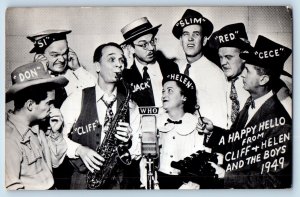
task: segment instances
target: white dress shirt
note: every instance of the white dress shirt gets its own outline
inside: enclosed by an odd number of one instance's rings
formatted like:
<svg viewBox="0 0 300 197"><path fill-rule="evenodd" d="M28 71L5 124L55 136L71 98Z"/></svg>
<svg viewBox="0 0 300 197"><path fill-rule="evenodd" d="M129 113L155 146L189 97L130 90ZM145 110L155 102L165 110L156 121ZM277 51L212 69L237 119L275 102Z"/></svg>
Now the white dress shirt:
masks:
<svg viewBox="0 0 300 197"><path fill-rule="evenodd" d="M147 71L150 77L153 91L155 104L156 107L162 107L162 83L163 77L161 72L160 67L157 61L156 62L152 64L144 65L140 63L136 58L135 61L135 62L138 69L142 77L144 72L143 68L146 66L147 66L148 70Z"/></svg>
<svg viewBox="0 0 300 197"><path fill-rule="evenodd" d="M68 138L68 134L71 132L72 128L80 114L81 110L82 96L82 91L77 91L68 97L63 104L60 110L64 118L64 123L63 134L68 146L67 155L70 158L78 158L75 154L77 149L80 144L75 142ZM130 151L132 158L139 157L141 153L140 146L140 140L139 136L140 126L140 116L137 105L135 103L129 102L130 118L130 125L132 129L132 146L129 151ZM103 125L104 123L107 108L105 104L101 99L106 93L96 84L96 103L98 116L100 124ZM115 115L117 109L117 102L114 102L112 109ZM105 134L103 131L101 134L101 143L105 136ZM117 96L117 89L112 93Z"/></svg>
<svg viewBox="0 0 300 197"><path fill-rule="evenodd" d="M273 96L273 92L271 91L268 92L268 93L263 96L262 96L258 98L253 101L255 107L252 109L251 105L248 110L248 118L246 124L247 125L254 115L267 100Z"/></svg>
<svg viewBox="0 0 300 197"><path fill-rule="evenodd" d="M90 73L82 67L80 67L74 71L70 69L69 68L63 76L69 80L69 82L65 87L66 92L68 96L74 92L81 90L85 88L95 86L96 83L97 85L97 80L95 76Z"/></svg>
<svg viewBox="0 0 300 197"><path fill-rule="evenodd" d="M181 160L190 155L197 152L199 150L204 150L205 148L203 144L204 135L199 135L195 129L198 121L197 117L189 113L185 113L181 120L183 120L181 124L168 123L167 120L169 118L168 114L164 114L159 117L158 120L159 139L160 149L160 158L159 171L160 171L166 174L173 175L178 175L180 172L180 170L171 167L171 161L177 161Z"/></svg>
<svg viewBox="0 0 300 197"><path fill-rule="evenodd" d="M226 79L224 74L220 68L212 62L205 57L203 55L200 59L193 63L192 62L189 71L189 76L194 82L196 86L197 92L197 97L198 103L200 107L201 116L205 117L211 120L213 124L217 126L225 129L227 124L227 114L226 91ZM187 60L178 61L180 73L184 73L187 64Z"/></svg>

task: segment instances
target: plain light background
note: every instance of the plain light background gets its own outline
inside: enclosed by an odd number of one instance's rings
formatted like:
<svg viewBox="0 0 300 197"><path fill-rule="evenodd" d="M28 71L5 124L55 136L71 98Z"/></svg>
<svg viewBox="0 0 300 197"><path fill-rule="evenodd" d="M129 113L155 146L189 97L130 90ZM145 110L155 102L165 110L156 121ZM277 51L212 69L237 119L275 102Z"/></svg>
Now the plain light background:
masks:
<svg viewBox="0 0 300 197"><path fill-rule="evenodd" d="M162 24L157 34L158 42L157 47L161 50L169 57L175 57L181 59L185 58L180 42L172 35L172 29L176 22L180 19L187 8L194 9L210 20L214 25L214 31L218 30L226 25L240 22L244 23L247 31L250 42L254 45L259 34L267 37L287 47L292 48L292 13L286 6L276 7L263 6L265 7L90 7L80 8L76 7L70 8L65 7L55 8L11 8L6 11L6 88L11 84L10 74L15 68L24 64L32 61L34 54L28 53L33 47L33 43L25 37L49 29L67 29L73 31L67 35L70 47L77 53L80 62L84 65L92 72L94 68L92 62L94 51L99 45L108 42L122 43L124 40L120 31L122 27L134 20L146 16L154 26ZM290 56L285 65L285 70L292 74L292 56Z"/></svg>
<svg viewBox="0 0 300 197"><path fill-rule="evenodd" d="M223 196L227 197L242 196L264 196L268 197L287 196L299 196L300 192L299 188L300 184L299 176L300 172L299 167L299 149L300 147L299 142L300 138L299 131L299 107L298 101L300 96L297 89L300 85L299 72L298 66L300 63L300 58L296 55L294 55L293 81L294 85L293 97L294 101L293 105L294 111L293 126L294 124L294 138L293 136L294 144L293 164L294 163L293 189L283 190L212 190L190 191L119 191L55 191L33 192L31 191L7 192L4 187L4 133L5 129L4 125L5 101L5 56L5 9L8 7L27 7L58 6L142 6L185 6L189 5L198 6L221 6L228 5L226 6L267 5L292 5L294 21L293 53L297 54L300 45L299 40L300 30L299 32L300 4L297 0L247 0L243 1L237 0L206 0L202 1L196 0L174 0L171 2L167 0L148 0L144 1L130 0L126 1L116 0L105 1L91 0L80 1L76 0L47 0L43 1L37 0L2 0L0 3L0 18L1 24L0 29L1 35L0 39L1 53L0 52L2 85L0 86L1 96L1 100L0 107L2 111L1 115L0 113L1 125L0 146L1 144L0 156L1 160L0 165L0 192L1 196L20 196L24 197L43 196L51 196L56 195L63 196L120 196L124 197L139 196L147 197L160 196L172 196L176 197L181 196ZM152 23L155 25L154 21L149 17ZM78 58L83 58L80 53ZM72 44L70 40L70 47Z"/></svg>

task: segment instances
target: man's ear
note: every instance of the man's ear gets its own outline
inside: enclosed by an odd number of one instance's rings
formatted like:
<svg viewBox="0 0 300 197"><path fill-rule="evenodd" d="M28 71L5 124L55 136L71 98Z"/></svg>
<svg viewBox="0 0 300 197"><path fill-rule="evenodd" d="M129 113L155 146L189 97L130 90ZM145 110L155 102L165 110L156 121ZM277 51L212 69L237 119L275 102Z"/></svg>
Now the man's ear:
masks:
<svg viewBox="0 0 300 197"><path fill-rule="evenodd" d="M28 111L32 111L34 107L35 103L32 99L28 99L25 103L26 104L24 104L26 108Z"/></svg>
<svg viewBox="0 0 300 197"><path fill-rule="evenodd" d="M203 39L203 46L205 46L206 45L208 41L208 37L206 36L204 36Z"/></svg>
<svg viewBox="0 0 300 197"><path fill-rule="evenodd" d="M260 85L262 86L268 83L270 79L271 78L267 75L263 75L260 77L259 84Z"/></svg>
<svg viewBox="0 0 300 197"><path fill-rule="evenodd" d="M95 70L98 74L99 73L101 69L100 68L100 63L98 62L94 62Z"/></svg>

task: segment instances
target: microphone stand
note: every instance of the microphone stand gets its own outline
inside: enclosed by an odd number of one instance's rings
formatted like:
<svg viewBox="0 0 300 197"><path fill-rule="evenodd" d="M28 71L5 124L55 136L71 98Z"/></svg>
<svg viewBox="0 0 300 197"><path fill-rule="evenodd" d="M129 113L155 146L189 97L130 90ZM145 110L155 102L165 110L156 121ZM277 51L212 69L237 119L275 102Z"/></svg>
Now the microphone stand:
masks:
<svg viewBox="0 0 300 197"><path fill-rule="evenodd" d="M148 156L146 156L147 179L147 185L146 189L152 190L155 189L159 189L158 181L157 178L157 174L155 168L154 159Z"/></svg>

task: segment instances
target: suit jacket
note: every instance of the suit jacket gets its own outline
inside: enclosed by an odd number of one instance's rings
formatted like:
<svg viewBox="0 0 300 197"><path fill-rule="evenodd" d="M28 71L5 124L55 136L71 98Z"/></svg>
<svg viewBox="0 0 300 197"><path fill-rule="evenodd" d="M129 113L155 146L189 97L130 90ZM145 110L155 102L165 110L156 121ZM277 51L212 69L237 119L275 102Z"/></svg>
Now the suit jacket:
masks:
<svg viewBox="0 0 300 197"><path fill-rule="evenodd" d="M144 82L143 78L138 69L135 62L134 62L130 69L125 69L124 72L124 78L126 82L130 85L132 91L132 99L140 106L155 106L155 103L150 99L149 92L146 88L148 87L143 87ZM160 67L161 72L163 77L164 77L171 73L179 73L178 65L173 61L169 59L167 59L160 51L156 51L156 59ZM142 87L137 89L136 90L135 86Z"/></svg>
<svg viewBox="0 0 300 197"><path fill-rule="evenodd" d="M291 187L292 173L292 141L291 128L292 120L280 102L274 94L261 107L254 115L247 125L240 125L242 116L241 112L229 131L225 131L216 127L209 139L207 145L214 148L216 151L224 153L225 164L224 167L226 171L224 181L224 188L287 188ZM248 129L249 133L246 135Z"/></svg>

